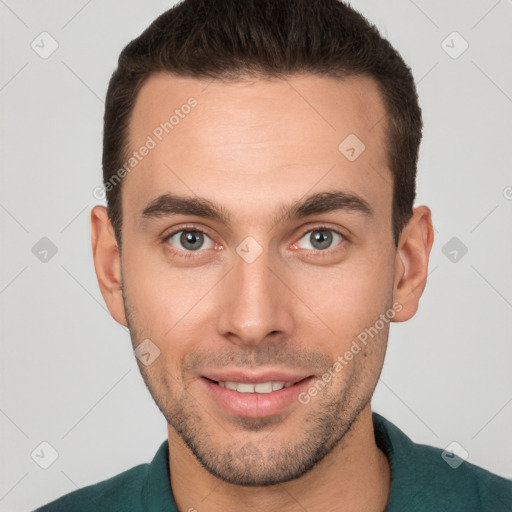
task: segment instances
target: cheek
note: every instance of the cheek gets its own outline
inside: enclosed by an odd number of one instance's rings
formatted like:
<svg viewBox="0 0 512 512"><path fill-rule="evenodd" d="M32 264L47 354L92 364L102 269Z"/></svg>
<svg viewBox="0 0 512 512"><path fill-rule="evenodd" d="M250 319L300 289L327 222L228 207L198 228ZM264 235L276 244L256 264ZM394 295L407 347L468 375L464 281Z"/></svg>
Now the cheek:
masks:
<svg viewBox="0 0 512 512"><path fill-rule="evenodd" d="M144 315L145 317L151 315L163 305L162 301L169 300L172 296L168 293L164 293L166 285L165 281L166 277L163 271L155 261L154 258L150 258L148 254L143 251L130 251L126 246L123 256L123 275L125 290L130 299L130 303L138 313L138 316Z"/></svg>
<svg viewBox="0 0 512 512"><path fill-rule="evenodd" d="M180 352L180 345L186 346L187 342L186 338L193 332L197 332L204 321L205 296L219 278L214 268L207 272L199 268L174 268L161 254L157 256L155 251L152 255L149 251L135 250L126 252L123 258L123 276L126 295L128 299L134 327L156 341L162 347L169 346L171 339L173 350Z"/></svg>
<svg viewBox="0 0 512 512"><path fill-rule="evenodd" d="M304 273L296 283L299 295L317 318L319 326L331 336L338 347L340 343L348 344L362 331L375 323L379 316L388 310L392 301L392 294L393 272L392 259L375 259L368 257L364 262L362 258L357 262L351 262L332 269L316 269L308 274Z"/></svg>

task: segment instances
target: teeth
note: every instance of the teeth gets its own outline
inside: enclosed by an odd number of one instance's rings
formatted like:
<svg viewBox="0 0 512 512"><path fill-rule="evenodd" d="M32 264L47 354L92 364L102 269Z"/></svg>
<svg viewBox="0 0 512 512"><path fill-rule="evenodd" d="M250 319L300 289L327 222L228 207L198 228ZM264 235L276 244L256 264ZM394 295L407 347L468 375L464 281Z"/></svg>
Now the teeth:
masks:
<svg viewBox="0 0 512 512"><path fill-rule="evenodd" d="M271 382L268 382L264 383L259 383L255 385L254 386L254 391L257 393L269 393L273 391L273 383Z"/></svg>
<svg viewBox="0 0 512 512"><path fill-rule="evenodd" d="M294 384L291 382L269 382L254 384L246 383L226 382L222 382L218 381L219 386L243 393L258 393L265 394L270 393L273 391L277 391L285 387L289 387Z"/></svg>
<svg viewBox="0 0 512 512"><path fill-rule="evenodd" d="M255 385L247 383L239 383L234 385L236 385L236 391L243 393L254 393L255 391Z"/></svg>

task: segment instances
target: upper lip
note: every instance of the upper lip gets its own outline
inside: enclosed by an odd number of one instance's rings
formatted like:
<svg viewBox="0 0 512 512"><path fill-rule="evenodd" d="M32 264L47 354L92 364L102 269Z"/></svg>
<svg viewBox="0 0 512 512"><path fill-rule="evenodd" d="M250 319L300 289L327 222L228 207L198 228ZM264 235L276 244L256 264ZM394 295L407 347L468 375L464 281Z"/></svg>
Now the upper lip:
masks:
<svg viewBox="0 0 512 512"><path fill-rule="evenodd" d="M247 370L234 370L230 371L224 370L222 371L214 371L208 372L202 375L204 377L217 382L231 382L255 384L267 382L289 382L296 383L312 375L308 374L275 370L255 371L252 372Z"/></svg>

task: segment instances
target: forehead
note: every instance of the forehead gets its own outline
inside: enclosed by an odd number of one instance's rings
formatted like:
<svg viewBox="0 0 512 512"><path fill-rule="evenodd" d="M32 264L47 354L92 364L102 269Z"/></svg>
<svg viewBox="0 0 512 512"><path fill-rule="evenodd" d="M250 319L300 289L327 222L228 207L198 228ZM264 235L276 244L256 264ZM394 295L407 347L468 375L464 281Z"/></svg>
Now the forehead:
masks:
<svg viewBox="0 0 512 512"><path fill-rule="evenodd" d="M273 204L282 203L283 198L298 199L308 192L337 188L361 196L377 210L390 211L392 189L384 133L386 112L376 84L367 77L352 77L341 80L331 78L306 75L270 80L208 81L160 73L149 77L139 92L130 121L129 132L130 152L138 152L137 160L126 177L123 187L123 211L127 216L140 214L149 201L164 193L176 193L206 197L247 212L248 217L254 214L251 205L261 211Z"/></svg>

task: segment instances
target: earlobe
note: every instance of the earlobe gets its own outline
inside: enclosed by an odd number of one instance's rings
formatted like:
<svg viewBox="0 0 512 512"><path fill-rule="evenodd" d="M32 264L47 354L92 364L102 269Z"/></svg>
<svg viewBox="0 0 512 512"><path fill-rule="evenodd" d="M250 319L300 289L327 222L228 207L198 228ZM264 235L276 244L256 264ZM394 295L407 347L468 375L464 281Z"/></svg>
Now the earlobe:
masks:
<svg viewBox="0 0 512 512"><path fill-rule="evenodd" d="M107 212L106 208L102 206L95 206L91 212L91 236L92 248L95 270L98 282L102 295L109 310L114 319L122 325L127 326L122 293L121 261L118 247L113 228Z"/></svg>
<svg viewBox="0 0 512 512"><path fill-rule="evenodd" d="M425 206L415 207L412 217L402 231L396 255L395 266L395 280L393 294L393 302L401 303L402 309L395 316L393 320L399 322L409 320L417 311L420 298L425 288L428 272L429 255L433 244L434 236L430 209Z"/></svg>

